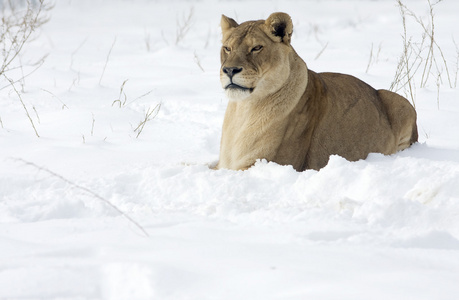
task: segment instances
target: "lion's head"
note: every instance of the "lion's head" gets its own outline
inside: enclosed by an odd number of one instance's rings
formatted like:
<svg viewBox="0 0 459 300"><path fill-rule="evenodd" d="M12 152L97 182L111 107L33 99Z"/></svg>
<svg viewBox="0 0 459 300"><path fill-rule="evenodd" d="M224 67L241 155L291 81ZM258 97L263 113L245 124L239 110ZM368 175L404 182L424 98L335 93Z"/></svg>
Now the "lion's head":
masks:
<svg viewBox="0 0 459 300"><path fill-rule="evenodd" d="M290 66L287 60L292 49L290 43L293 27L291 19L286 13L274 13L267 20L251 21L239 24L234 20L223 15L221 21L221 25L223 36L222 41L220 78L222 86L225 90L228 97L231 101L243 100L252 97L260 98L275 92L284 85L290 74Z"/></svg>

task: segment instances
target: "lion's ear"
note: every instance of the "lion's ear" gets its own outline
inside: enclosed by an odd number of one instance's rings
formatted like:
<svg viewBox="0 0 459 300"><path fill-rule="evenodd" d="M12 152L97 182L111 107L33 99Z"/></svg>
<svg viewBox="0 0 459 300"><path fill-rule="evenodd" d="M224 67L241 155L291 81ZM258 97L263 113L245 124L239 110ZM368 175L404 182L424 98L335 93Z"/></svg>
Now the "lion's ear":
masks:
<svg viewBox="0 0 459 300"><path fill-rule="evenodd" d="M265 22L265 29L268 35L275 41L282 42L286 44L290 44L291 38L293 31L293 26L292 21L289 15L285 13L278 12L270 15Z"/></svg>
<svg viewBox="0 0 459 300"><path fill-rule="evenodd" d="M221 27L223 32L231 28L235 28L235 27L239 26L237 22L233 19L225 16L226 15L222 15L221 22Z"/></svg>

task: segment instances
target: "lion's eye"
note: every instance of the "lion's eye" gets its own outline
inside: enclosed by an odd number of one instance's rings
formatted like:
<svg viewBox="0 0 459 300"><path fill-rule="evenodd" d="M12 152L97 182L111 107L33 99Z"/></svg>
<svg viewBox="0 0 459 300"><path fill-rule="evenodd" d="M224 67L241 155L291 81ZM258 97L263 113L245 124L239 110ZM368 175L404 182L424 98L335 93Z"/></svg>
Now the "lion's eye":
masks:
<svg viewBox="0 0 459 300"><path fill-rule="evenodd" d="M232 50L228 47L224 46L223 46L224 51L228 53Z"/></svg>
<svg viewBox="0 0 459 300"><path fill-rule="evenodd" d="M263 46L262 45L258 45L254 47L251 49L251 52L258 52L262 50Z"/></svg>

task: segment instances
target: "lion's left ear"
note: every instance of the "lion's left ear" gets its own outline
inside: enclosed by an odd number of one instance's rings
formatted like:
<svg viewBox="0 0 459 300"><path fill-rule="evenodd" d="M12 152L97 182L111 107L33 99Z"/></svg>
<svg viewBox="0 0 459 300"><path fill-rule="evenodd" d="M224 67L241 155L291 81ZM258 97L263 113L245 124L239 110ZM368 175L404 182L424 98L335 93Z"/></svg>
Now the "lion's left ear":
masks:
<svg viewBox="0 0 459 300"><path fill-rule="evenodd" d="M292 21L289 15L285 13L278 12L270 15L266 21L264 25L266 33L270 36L273 41L282 42L288 45L290 44L291 38L293 31L293 26Z"/></svg>

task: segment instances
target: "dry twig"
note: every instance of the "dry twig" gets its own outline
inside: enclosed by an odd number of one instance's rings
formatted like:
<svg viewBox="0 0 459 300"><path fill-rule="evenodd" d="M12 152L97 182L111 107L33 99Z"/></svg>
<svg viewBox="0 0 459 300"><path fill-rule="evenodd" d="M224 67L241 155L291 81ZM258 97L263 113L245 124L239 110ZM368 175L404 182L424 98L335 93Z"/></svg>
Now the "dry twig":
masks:
<svg viewBox="0 0 459 300"><path fill-rule="evenodd" d="M192 26L192 21L194 13L194 9L192 6L189 11L188 15L184 15L181 21L177 20L176 37L175 45L176 43L176 45L180 43L184 38L191 28Z"/></svg>
<svg viewBox="0 0 459 300"><path fill-rule="evenodd" d="M110 49L107 55L106 59L101 76L99 80L99 85L101 85L102 79L104 75L105 71L109 61L111 53L115 45L117 38L118 37L115 37Z"/></svg>
<svg viewBox="0 0 459 300"><path fill-rule="evenodd" d="M152 108L150 108L145 112L145 116L144 118L134 130L134 132L137 132L137 134L136 138L138 138L146 124L148 122L155 118L159 112L161 106L160 102L159 104Z"/></svg>
<svg viewBox="0 0 459 300"><path fill-rule="evenodd" d="M51 5L45 4L45 0L37 0L33 5L30 1L26 1L25 9L20 9L21 4L12 0L3 1L0 34L0 50L3 58L0 59L0 78L5 79L6 85L0 88L1 90L10 86L18 98L32 126L37 137L39 137L38 132L21 95L24 90L25 78L35 72L44 62L47 56L45 55L35 62L27 65L33 68L29 73L24 73L24 66L21 57L25 45L32 40L34 32L49 20L45 14L52 9ZM20 91L16 86L19 82L21 86ZM39 121L38 113L34 107L38 120ZM18 73L19 70L19 78L14 75Z"/></svg>
<svg viewBox="0 0 459 300"><path fill-rule="evenodd" d="M432 3L431 0L427 0L429 8L429 20L427 23L406 6L401 0L397 0L403 23L403 47L404 49L398 64L395 76L390 89L394 91L404 90L407 95L411 100L414 105L415 101L415 77L419 79L417 75L419 70L422 68L422 74L420 74L419 86L423 88L433 81L437 87L437 95L439 95L440 86L443 81L442 77L445 72L450 88L456 87L456 80L452 81L450 69L442 49L435 39L435 30L434 7L443 0ZM422 33L420 41L413 41L413 36L408 36L407 29L407 17L422 27ZM430 80L431 75L435 77L435 80ZM458 64L459 62L459 52L458 54Z"/></svg>
<svg viewBox="0 0 459 300"><path fill-rule="evenodd" d="M111 208L124 217L130 222L136 226L147 238L149 235L145 229L137 222L134 220L115 205L108 200L91 190L68 179L59 174L52 171L47 168L37 165L35 163L19 158L14 158L14 160L22 163L28 166L31 166L39 170L47 173L56 178L57 178L73 187L82 191L88 194L98 200L102 202Z"/></svg>

